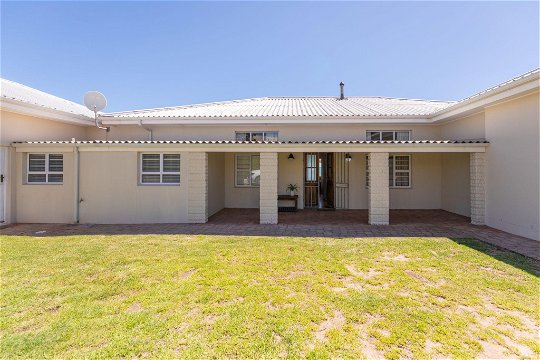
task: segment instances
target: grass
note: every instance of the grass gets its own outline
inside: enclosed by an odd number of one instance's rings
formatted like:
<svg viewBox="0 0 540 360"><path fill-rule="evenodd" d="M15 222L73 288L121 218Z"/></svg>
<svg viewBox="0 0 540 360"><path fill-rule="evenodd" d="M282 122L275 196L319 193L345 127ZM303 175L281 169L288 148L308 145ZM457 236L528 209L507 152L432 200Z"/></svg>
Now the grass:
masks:
<svg viewBox="0 0 540 360"><path fill-rule="evenodd" d="M373 358L488 357L512 356L537 358L540 352L537 334L539 278L534 274L532 260L473 240L453 240L445 238L385 238L357 239L159 235L114 236L1 237L1 257L2 294L0 305L1 356L5 358L79 357L98 358L110 357L255 358Z"/></svg>

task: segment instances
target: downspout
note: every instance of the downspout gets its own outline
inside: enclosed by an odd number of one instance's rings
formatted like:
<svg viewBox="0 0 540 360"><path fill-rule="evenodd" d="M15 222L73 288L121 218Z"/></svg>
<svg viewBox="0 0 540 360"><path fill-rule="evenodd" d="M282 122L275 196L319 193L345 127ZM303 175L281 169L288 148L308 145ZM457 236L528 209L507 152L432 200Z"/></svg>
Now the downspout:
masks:
<svg viewBox="0 0 540 360"><path fill-rule="evenodd" d="M75 156L74 163L75 161L74 172L75 176L74 183L74 220L77 225L80 219L80 201L81 203L80 194L80 160L79 147L75 143L74 147L74 152ZM75 138L71 141L75 142Z"/></svg>
<svg viewBox="0 0 540 360"><path fill-rule="evenodd" d="M143 120L139 120L139 126L143 128L145 130L149 132L149 140L152 141L153 139L153 130L149 128L144 127L142 121Z"/></svg>

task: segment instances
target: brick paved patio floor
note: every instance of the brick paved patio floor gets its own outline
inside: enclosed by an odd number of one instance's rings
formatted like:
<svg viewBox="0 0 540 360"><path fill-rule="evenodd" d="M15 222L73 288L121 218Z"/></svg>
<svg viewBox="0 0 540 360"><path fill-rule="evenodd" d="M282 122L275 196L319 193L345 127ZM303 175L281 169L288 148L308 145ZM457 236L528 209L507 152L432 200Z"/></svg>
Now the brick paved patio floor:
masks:
<svg viewBox="0 0 540 360"><path fill-rule="evenodd" d="M473 238L540 260L540 242L507 233L485 226L477 226L471 225L468 218L441 210L390 210L390 226L373 226L367 224L367 210L349 210L327 211L305 210L294 213L280 213L278 225L259 225L259 209L224 209L211 217L207 224L135 224L105 225L83 224L19 224L0 230L1 235L60 236L84 234L198 234L218 235L326 237L426 237Z"/></svg>

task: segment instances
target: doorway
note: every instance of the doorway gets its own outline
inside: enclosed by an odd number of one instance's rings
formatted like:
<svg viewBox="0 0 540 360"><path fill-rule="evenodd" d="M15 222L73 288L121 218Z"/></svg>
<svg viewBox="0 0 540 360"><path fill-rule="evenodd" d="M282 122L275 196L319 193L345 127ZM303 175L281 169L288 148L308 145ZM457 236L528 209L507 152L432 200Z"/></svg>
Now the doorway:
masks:
<svg viewBox="0 0 540 360"><path fill-rule="evenodd" d="M6 180L7 158L7 153L6 148L0 146L0 224L5 222L5 211L6 189Z"/></svg>
<svg viewBox="0 0 540 360"><path fill-rule="evenodd" d="M304 206L308 208L327 209L335 209L334 200L334 153L321 152L317 153L304 153Z"/></svg>

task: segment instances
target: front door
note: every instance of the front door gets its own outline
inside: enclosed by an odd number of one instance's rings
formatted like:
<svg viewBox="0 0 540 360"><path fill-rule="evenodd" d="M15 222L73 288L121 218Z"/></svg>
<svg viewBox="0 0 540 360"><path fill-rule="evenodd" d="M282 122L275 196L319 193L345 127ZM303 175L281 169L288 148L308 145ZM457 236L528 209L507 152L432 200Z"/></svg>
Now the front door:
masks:
<svg viewBox="0 0 540 360"><path fill-rule="evenodd" d="M334 209L334 153L304 153L304 206L307 207L325 209Z"/></svg>
<svg viewBox="0 0 540 360"><path fill-rule="evenodd" d="M334 209L334 153L319 153L319 167L320 171L319 176L319 202L318 207L322 209Z"/></svg>

